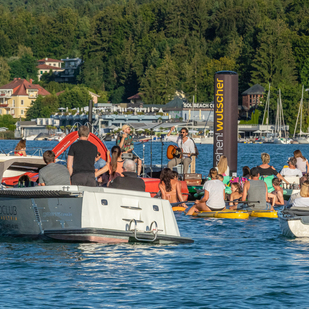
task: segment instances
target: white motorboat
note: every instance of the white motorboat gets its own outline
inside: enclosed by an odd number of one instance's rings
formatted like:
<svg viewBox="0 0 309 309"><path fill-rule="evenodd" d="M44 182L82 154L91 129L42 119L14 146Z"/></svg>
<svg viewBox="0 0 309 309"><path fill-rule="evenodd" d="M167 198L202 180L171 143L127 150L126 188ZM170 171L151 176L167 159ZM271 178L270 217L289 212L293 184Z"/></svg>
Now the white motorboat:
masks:
<svg viewBox="0 0 309 309"><path fill-rule="evenodd" d="M293 207L288 209L284 209L278 213L279 224L283 235L289 237L309 237L309 207Z"/></svg>
<svg viewBox="0 0 309 309"><path fill-rule="evenodd" d="M213 136L200 136L202 137L198 137L192 138L196 144L213 144Z"/></svg>
<svg viewBox="0 0 309 309"><path fill-rule="evenodd" d="M274 144L291 144L291 139L283 138L275 138L274 140Z"/></svg>
<svg viewBox="0 0 309 309"><path fill-rule="evenodd" d="M81 242L118 243L137 242L168 243L192 243L191 239L180 236L177 223L170 203L165 200L151 198L150 193L99 187L69 186L62 186L45 186L8 188L3 185L0 191L1 200L0 207L0 230L2 235L15 236L22 236L55 240ZM0 178L8 179L26 173L36 173L45 165L41 157L31 157L3 156L0 160Z"/></svg>

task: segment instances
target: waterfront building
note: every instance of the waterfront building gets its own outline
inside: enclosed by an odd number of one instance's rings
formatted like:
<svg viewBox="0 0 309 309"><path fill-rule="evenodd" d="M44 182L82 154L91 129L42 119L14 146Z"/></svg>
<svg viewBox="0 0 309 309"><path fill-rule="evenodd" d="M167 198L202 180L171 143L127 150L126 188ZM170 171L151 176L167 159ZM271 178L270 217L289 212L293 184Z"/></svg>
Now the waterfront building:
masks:
<svg viewBox="0 0 309 309"><path fill-rule="evenodd" d="M33 83L31 78L29 82L25 79L18 78L14 78L14 80L9 83L5 85L0 86L0 115L6 114L10 114L15 118L25 117L27 110L30 106L33 101L35 101L38 95L46 96L51 94L49 92L39 85Z"/></svg>
<svg viewBox="0 0 309 309"><path fill-rule="evenodd" d="M45 73L49 73L50 71L50 70L54 73L58 74L58 73L63 71L64 70L62 67L62 63L65 63L61 60L60 60L49 58L46 58L38 60L38 66L36 67L38 70L38 80L41 80L41 76Z"/></svg>

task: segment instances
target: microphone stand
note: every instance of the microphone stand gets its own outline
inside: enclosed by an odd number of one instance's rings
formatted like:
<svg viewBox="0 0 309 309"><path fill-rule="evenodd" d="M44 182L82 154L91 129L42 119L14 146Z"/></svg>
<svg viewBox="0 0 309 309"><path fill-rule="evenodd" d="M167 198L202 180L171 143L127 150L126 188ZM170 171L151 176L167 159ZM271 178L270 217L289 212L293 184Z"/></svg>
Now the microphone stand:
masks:
<svg viewBox="0 0 309 309"><path fill-rule="evenodd" d="M163 162L163 153L164 143L162 137L162 133L161 135L161 170L162 172Z"/></svg>

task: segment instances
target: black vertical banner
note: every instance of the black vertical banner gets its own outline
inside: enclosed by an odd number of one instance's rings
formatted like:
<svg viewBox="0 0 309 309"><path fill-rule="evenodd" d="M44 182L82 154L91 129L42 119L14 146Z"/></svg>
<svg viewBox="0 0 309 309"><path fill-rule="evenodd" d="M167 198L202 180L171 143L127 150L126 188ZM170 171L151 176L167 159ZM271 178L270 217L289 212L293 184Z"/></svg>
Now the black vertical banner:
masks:
<svg viewBox="0 0 309 309"><path fill-rule="evenodd" d="M214 82L214 136L213 159L213 165L217 167L220 157L224 154L227 158L230 170L230 174L233 172L237 172L237 148L238 120L238 75L236 72L228 71L222 71L215 73Z"/></svg>

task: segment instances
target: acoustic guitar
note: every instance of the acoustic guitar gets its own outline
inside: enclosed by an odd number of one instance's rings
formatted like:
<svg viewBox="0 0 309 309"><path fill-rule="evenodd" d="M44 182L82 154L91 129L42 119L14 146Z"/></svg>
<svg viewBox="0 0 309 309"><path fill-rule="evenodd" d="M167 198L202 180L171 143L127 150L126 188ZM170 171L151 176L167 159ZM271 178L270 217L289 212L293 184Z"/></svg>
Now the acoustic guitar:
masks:
<svg viewBox="0 0 309 309"><path fill-rule="evenodd" d="M166 154L168 159L170 160L174 158L181 158L182 156L181 149L178 147L174 145L169 145L167 149L167 153Z"/></svg>

